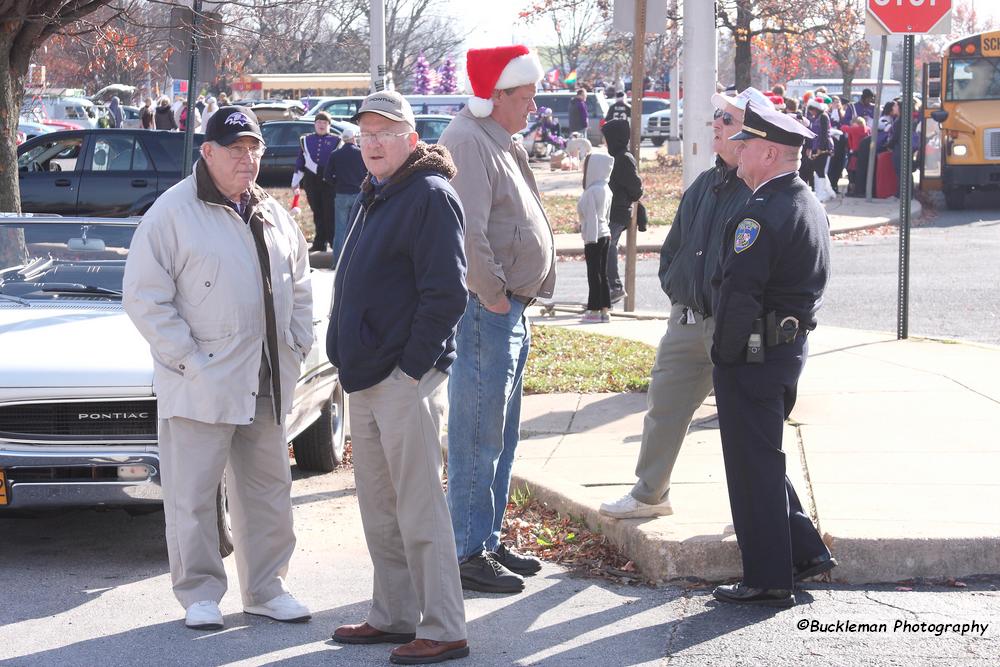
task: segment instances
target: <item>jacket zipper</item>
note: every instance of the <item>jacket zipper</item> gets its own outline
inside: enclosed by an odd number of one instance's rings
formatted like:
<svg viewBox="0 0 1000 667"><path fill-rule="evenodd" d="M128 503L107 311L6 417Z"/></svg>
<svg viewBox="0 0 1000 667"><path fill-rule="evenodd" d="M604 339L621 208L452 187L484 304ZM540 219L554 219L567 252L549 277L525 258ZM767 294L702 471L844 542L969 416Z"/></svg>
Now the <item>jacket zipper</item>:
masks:
<svg viewBox="0 0 1000 667"><path fill-rule="evenodd" d="M361 222L361 227L358 233L359 242L367 221L367 216L371 208L375 203L374 199L368 206L363 205L359 207L359 212L349 230L344 242L345 248L359 221ZM340 304L337 310L337 333L338 341L342 339L341 330L341 319L340 315L344 306L343 300L340 300ZM346 283L347 273L358 247L358 243L356 243L344 268L344 278L342 285ZM341 256L334 269L335 273L339 273L340 264L343 257ZM335 298L340 299L340 295L337 295L335 290Z"/></svg>

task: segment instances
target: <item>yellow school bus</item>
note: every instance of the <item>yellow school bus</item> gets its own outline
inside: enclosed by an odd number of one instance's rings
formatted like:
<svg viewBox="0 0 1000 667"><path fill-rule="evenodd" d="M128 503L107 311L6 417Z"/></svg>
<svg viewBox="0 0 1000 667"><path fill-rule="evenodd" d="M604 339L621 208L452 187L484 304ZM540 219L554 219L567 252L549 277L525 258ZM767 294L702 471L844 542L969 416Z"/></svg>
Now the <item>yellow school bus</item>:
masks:
<svg viewBox="0 0 1000 667"><path fill-rule="evenodd" d="M924 106L921 140L922 152L921 189L942 189L949 209L963 209L967 195L971 190L1000 190L1000 30L968 36L949 45L939 62L924 64L923 91Z"/></svg>

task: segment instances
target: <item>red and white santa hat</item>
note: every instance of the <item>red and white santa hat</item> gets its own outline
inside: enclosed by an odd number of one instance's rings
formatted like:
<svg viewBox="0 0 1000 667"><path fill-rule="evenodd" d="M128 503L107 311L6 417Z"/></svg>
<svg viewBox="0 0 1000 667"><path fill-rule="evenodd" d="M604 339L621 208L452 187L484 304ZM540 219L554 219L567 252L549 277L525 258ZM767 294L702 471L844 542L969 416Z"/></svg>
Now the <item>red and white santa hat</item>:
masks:
<svg viewBox="0 0 1000 667"><path fill-rule="evenodd" d="M482 118L489 116L493 109L492 95L494 90L501 90L529 84L535 84L543 78L544 72L537 55L523 44L484 49L470 49L467 53L466 69L473 93L468 102L468 108L474 116Z"/></svg>

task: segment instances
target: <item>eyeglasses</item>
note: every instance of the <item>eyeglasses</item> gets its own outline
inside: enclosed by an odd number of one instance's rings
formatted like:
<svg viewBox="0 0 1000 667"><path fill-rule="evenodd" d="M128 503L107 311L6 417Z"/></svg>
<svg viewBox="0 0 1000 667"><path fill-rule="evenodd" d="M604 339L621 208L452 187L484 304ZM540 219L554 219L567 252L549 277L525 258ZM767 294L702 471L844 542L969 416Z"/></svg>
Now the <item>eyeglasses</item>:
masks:
<svg viewBox="0 0 1000 667"><path fill-rule="evenodd" d="M720 109L716 109L713 116L714 120L722 119L724 125L728 126L733 124L734 120L735 120L733 116L730 112L726 112Z"/></svg>
<svg viewBox="0 0 1000 667"><path fill-rule="evenodd" d="M394 133L386 131L371 133L359 133L357 136L358 143L362 145L367 145L375 143L382 144L387 142L396 137L402 137L413 133L413 130L399 133Z"/></svg>
<svg viewBox="0 0 1000 667"><path fill-rule="evenodd" d="M234 160L241 160L249 156L253 160L259 160L264 154L266 147L262 143L254 146L241 145L239 146L221 146L229 155Z"/></svg>

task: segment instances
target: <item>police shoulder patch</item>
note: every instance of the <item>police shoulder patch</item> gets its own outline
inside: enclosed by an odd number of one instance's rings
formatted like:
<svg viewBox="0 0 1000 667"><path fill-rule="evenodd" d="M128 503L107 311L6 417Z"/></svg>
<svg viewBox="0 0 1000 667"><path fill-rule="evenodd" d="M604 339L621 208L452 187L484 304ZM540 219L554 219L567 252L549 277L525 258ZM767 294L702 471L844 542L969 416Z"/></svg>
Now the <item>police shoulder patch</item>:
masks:
<svg viewBox="0 0 1000 667"><path fill-rule="evenodd" d="M760 232L760 224L756 221L747 217L739 223L736 229L734 239L734 249L736 253L740 253L750 248L758 237Z"/></svg>

